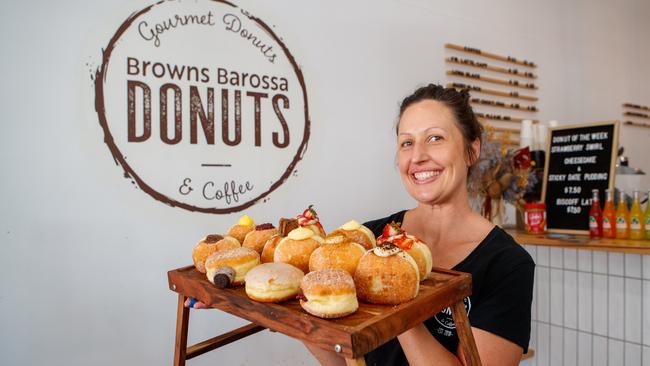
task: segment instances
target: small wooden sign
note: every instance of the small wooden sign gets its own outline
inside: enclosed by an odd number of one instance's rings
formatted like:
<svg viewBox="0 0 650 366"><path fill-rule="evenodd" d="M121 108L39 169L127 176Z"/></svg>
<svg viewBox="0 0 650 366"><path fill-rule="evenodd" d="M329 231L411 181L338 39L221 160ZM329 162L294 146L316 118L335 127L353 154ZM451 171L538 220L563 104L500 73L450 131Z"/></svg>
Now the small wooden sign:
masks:
<svg viewBox="0 0 650 366"><path fill-rule="evenodd" d="M546 204L547 224L547 231L554 232L581 234L589 234L588 215L591 205L592 189L599 189L601 204L604 200L604 189L614 189L615 164L618 147L618 140L619 122L615 121L557 127L550 129L547 150L547 163L545 167L542 192L542 196Z"/></svg>

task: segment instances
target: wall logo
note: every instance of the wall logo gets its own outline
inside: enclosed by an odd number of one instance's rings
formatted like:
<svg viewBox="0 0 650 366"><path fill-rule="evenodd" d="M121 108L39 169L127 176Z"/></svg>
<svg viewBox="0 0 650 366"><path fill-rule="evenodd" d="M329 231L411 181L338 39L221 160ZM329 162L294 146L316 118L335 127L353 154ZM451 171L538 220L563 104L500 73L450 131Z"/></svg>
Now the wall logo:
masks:
<svg viewBox="0 0 650 366"><path fill-rule="evenodd" d="M282 40L264 22L227 1L211 0L161 1L132 15L121 25L104 50L102 63L95 74L95 106L107 144L116 162L124 168L125 175L150 196L169 205L195 211L220 214L239 211L251 206L281 185L292 173L305 151L310 133L310 126L306 88L301 70Z"/></svg>

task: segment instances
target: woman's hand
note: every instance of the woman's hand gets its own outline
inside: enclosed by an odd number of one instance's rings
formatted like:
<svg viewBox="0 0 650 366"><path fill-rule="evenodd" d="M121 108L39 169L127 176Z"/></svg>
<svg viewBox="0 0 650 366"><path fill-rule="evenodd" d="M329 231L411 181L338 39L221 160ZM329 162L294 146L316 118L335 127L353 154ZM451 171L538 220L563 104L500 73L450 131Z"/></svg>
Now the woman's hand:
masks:
<svg viewBox="0 0 650 366"><path fill-rule="evenodd" d="M189 308L200 309L204 309L208 307L203 303L202 302L190 297L185 300L184 305L185 307Z"/></svg>

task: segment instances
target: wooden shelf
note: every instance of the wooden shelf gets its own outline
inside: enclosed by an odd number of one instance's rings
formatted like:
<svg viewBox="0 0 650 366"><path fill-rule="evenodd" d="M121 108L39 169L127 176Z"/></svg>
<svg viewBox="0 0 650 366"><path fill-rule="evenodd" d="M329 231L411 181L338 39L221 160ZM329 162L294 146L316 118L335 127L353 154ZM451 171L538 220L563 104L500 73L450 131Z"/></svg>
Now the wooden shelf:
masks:
<svg viewBox="0 0 650 366"><path fill-rule="evenodd" d="M507 231L519 244L526 245L536 245L554 247L585 249L597 251L619 252L624 253L645 254L650 255L650 240L637 240L615 239L591 239L587 236L581 235L539 234L528 234L520 231L512 230Z"/></svg>

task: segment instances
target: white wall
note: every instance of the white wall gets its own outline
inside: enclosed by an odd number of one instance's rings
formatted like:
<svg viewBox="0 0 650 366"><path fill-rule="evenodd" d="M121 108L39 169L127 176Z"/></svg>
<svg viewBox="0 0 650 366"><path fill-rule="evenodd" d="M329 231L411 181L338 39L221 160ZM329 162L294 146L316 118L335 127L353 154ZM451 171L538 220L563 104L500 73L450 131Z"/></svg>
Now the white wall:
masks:
<svg viewBox="0 0 650 366"><path fill-rule="evenodd" d="M4 84L0 92L3 117L0 148L2 163L0 226L0 365L56 365L169 364L172 356L176 298L167 288L166 270L189 264L193 243L207 232L224 231L240 214L223 216L193 213L163 205L132 186L110 156L94 111L91 73L100 63L101 49L126 17L152 2L144 1L35 1L0 3L0 70ZM416 86L429 81L446 82L443 43L450 42L529 59L539 64L539 119L577 122L622 119L622 101L650 104L650 50L646 39L650 32L650 3L644 0L567 2L562 1L438 2L408 0L344 2L237 1L239 5L275 27L301 65L307 83L313 132L306 155L298 167L298 173L272 194L268 202L255 205L246 212L260 222L294 214L314 202L328 230L352 218L366 221L411 205L395 171L392 132L398 101ZM194 365L237 364L316 364L298 343L283 336L266 332L189 362ZM243 323L220 312L192 312L190 342L198 341ZM650 172L647 144L650 129L623 126L621 137L633 164Z"/></svg>

